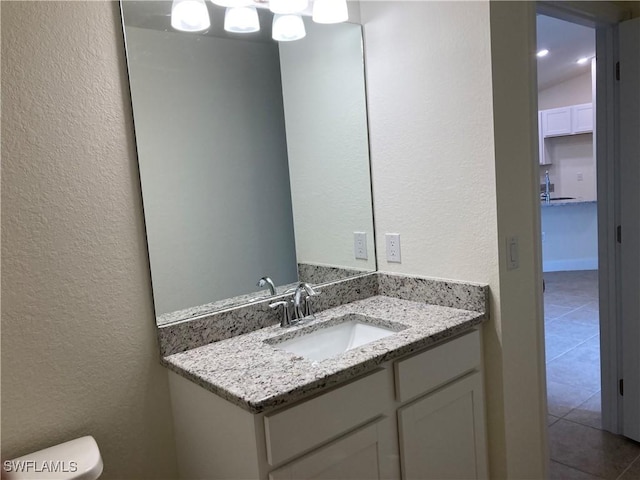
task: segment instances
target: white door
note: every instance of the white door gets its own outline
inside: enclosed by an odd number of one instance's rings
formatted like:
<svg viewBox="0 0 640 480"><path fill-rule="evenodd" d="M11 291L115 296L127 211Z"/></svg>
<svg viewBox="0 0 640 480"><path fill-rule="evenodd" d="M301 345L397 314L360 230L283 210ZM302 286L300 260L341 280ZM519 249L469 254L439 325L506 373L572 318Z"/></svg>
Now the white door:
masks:
<svg viewBox="0 0 640 480"><path fill-rule="evenodd" d="M621 200L620 207L621 241L620 245L621 343L622 354L621 377L623 381L621 434L640 442L640 17L619 24L619 45L620 79L619 83L620 185Z"/></svg>

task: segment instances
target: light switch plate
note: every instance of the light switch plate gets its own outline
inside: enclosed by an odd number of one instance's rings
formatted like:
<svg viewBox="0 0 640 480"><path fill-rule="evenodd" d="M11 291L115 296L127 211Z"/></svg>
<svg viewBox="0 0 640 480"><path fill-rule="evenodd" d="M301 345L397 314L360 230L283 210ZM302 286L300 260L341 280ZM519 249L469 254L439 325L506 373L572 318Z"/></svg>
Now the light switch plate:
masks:
<svg viewBox="0 0 640 480"><path fill-rule="evenodd" d="M356 259L361 259L366 260L368 259L367 244L367 237L366 232L354 232L354 255Z"/></svg>
<svg viewBox="0 0 640 480"><path fill-rule="evenodd" d="M396 233L387 233L385 237L386 239L386 246L387 262L396 263L401 263L400 237L400 234Z"/></svg>

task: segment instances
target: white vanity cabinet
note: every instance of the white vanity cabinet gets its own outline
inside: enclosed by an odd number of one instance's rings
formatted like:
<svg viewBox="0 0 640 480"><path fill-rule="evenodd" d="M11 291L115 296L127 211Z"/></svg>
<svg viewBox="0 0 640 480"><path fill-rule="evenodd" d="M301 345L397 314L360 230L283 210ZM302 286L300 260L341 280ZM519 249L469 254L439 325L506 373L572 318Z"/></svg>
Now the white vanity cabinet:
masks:
<svg viewBox="0 0 640 480"><path fill-rule="evenodd" d="M383 465L381 465L381 460L384 456L385 449L384 445L386 432L383 426L387 419L380 419L321 448L270 473L269 480L294 480L307 479L311 480L362 479L374 479L385 478Z"/></svg>
<svg viewBox="0 0 640 480"><path fill-rule="evenodd" d="M482 381L480 373L474 373L440 390L419 399L400 409L398 413L400 447L403 479L410 480L478 479L487 477L485 428L484 423L484 404L482 396Z"/></svg>
<svg viewBox="0 0 640 480"><path fill-rule="evenodd" d="M288 479L406 479L487 478L487 461L481 363L481 339L479 330L472 330L462 335L406 357L382 365L374 371L295 403L267 413L254 414L211 393L176 373L169 373L180 478L281 480Z"/></svg>

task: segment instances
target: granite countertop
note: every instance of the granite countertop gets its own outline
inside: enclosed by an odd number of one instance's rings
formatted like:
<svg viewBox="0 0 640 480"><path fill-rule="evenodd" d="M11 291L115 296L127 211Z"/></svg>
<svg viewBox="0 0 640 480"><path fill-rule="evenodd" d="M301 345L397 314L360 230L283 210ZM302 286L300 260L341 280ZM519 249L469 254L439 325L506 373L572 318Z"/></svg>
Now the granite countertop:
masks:
<svg viewBox="0 0 640 480"><path fill-rule="evenodd" d="M483 313L382 296L374 296L316 313L315 319L286 329L278 326L269 327L164 357L162 362L168 368L227 400L253 413L265 412L304 398L373 370L380 364L416 352L444 339L452 337L484 321L486 317ZM336 317L344 315L364 315L377 319L371 322L399 330L395 334L321 361L315 362L285 351L276 349L273 344L276 337L290 338L335 323Z"/></svg>
<svg viewBox="0 0 640 480"><path fill-rule="evenodd" d="M589 200L573 199L568 200L560 200L552 201L547 204L543 199L541 202L541 207L553 207L571 205L597 204L597 200Z"/></svg>

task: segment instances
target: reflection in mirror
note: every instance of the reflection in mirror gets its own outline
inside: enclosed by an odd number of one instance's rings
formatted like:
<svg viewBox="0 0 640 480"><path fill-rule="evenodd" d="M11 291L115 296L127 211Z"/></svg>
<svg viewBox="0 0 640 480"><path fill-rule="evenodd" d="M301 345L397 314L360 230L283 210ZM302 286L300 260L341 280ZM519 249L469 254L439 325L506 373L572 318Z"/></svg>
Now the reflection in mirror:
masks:
<svg viewBox="0 0 640 480"><path fill-rule="evenodd" d="M158 325L179 321L271 296L274 288L280 294L301 281L318 284L376 270L374 243L361 26L348 23L321 26L305 16L306 37L292 42L277 42L271 39L269 10L259 8L261 31L247 34L226 33L223 28L224 9L207 2L212 27L201 33L177 32L170 27L171 2L123 1L122 8L155 307Z"/></svg>

